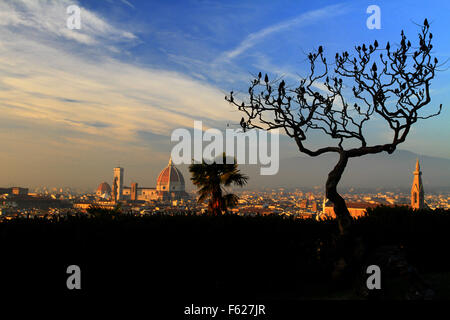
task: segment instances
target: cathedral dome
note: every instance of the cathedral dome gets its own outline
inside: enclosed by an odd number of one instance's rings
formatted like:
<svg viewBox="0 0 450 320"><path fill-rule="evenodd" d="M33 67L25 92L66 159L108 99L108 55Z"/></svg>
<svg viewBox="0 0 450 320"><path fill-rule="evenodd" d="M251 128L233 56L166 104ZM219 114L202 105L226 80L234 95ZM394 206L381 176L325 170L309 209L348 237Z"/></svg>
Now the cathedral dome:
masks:
<svg viewBox="0 0 450 320"><path fill-rule="evenodd" d="M162 170L158 177L156 187L157 191L165 191L169 192L176 191L185 191L185 183L184 178L181 172L172 164L172 160L170 159L168 166Z"/></svg>
<svg viewBox="0 0 450 320"><path fill-rule="evenodd" d="M100 196L105 194L110 195L111 193L111 189L110 185L106 182L102 182L98 187L96 193L97 195L101 195Z"/></svg>

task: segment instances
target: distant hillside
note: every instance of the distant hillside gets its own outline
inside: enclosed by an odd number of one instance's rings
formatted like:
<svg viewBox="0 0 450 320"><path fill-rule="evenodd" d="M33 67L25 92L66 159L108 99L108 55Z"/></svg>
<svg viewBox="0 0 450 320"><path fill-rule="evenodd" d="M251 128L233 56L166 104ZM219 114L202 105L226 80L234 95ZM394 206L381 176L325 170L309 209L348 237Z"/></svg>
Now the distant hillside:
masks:
<svg viewBox="0 0 450 320"><path fill-rule="evenodd" d="M425 191L439 188L450 189L450 159L425 156L402 150L398 150L391 155L384 153L350 159L342 180L340 186L345 187L376 188L399 188L407 190L411 187L416 158L420 160ZM241 170L250 176L248 188L255 189L263 187L304 187L323 186L326 180L329 171L333 168L337 161L337 154L325 154L314 158L303 155L280 160L280 169L278 174L274 176L260 176L258 165L240 165ZM179 166L188 181L189 177L186 166ZM192 189L192 184L186 181L188 189Z"/></svg>

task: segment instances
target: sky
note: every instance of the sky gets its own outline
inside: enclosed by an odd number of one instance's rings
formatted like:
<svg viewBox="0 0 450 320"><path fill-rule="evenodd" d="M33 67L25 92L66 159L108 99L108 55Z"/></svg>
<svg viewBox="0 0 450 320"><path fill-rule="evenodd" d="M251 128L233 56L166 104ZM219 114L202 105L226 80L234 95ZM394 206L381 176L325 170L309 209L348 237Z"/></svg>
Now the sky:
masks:
<svg viewBox="0 0 450 320"><path fill-rule="evenodd" d="M228 1L196 0L170 1L112 0L0 0L0 186L65 186L93 188L102 181L112 181L112 168L119 165L125 168L125 183L137 181L144 186L154 186L159 171L167 164L171 148L170 135L175 128L192 128L194 120L202 120L205 127L224 129L227 123L238 123L241 115L223 99L232 90L244 97L251 77L261 71L293 83L308 71L305 54L321 45L331 59L336 52L349 51L356 45L377 40L382 47L388 41L398 45L402 29L413 42L417 39L418 24L428 17L434 37L434 53L442 63L450 58L449 23L450 2L446 1L290 1ZM417 124L400 148L419 154L450 159L449 139L450 135L450 72L447 64L432 83L432 100L429 106L432 113L441 102L445 106L440 116ZM67 29L67 7L74 4L81 8L81 30ZM381 29L368 29L366 8L374 3L381 8ZM281 137L281 157L291 157L298 154L296 147L287 137ZM369 133L370 140L377 142L388 138L386 131L375 122ZM311 140L311 145L320 145L321 139Z"/></svg>

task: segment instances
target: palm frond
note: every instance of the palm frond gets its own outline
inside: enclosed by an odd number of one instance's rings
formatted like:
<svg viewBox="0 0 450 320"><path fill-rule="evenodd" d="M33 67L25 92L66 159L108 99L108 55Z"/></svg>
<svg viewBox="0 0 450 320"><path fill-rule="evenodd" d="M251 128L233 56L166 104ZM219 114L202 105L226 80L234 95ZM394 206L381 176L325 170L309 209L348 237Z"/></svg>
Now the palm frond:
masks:
<svg viewBox="0 0 450 320"><path fill-rule="evenodd" d="M242 187L247 183L249 177L241 173L236 162L236 158L232 163L226 163L226 156L224 152L222 156L223 163L214 162L209 164L203 159L202 163L197 163L189 165L189 170L191 174L191 180L198 188L197 192L199 196L197 202L202 203L209 199L208 204L208 212L215 214L220 214L227 211L227 208L237 205L239 198L233 194L226 194L226 191L224 187L234 185Z"/></svg>

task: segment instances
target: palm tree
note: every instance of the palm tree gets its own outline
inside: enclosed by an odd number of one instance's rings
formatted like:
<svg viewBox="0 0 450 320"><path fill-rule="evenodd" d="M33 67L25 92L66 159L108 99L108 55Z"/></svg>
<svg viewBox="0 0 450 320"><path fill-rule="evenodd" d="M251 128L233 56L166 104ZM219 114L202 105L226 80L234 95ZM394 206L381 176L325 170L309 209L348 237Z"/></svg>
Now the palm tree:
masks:
<svg viewBox="0 0 450 320"><path fill-rule="evenodd" d="M208 212L214 215L220 215L223 213L227 213L227 208L235 206L237 203L239 197L234 194L228 193L225 188L234 185L242 187L247 183L248 177L240 172L235 158L232 164L226 164L226 156L224 152L222 164L214 162L210 164L206 163L204 159L198 164L191 164L188 170L192 173L191 181L199 188L198 193L199 194L198 203L204 203L208 198Z"/></svg>

